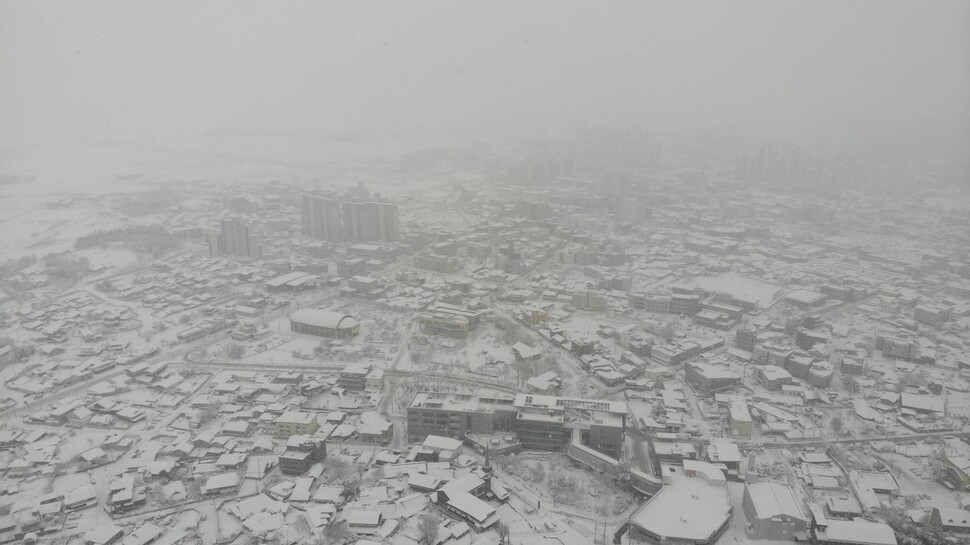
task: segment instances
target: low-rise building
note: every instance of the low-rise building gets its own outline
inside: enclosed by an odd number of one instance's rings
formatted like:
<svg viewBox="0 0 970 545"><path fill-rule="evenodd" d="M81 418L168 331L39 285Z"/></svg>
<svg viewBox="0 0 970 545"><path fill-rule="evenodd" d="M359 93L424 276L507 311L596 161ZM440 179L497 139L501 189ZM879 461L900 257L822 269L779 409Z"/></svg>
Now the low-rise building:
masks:
<svg viewBox="0 0 970 545"><path fill-rule="evenodd" d="M826 519L813 516L810 534L811 540L819 545L898 545L895 533L889 525L879 522L873 522L860 519L846 520Z"/></svg>
<svg viewBox="0 0 970 545"><path fill-rule="evenodd" d="M767 365L755 368L755 377L769 390L779 390L784 386L794 384L794 380L791 374L787 370L782 367L771 365Z"/></svg>
<svg viewBox="0 0 970 545"><path fill-rule="evenodd" d="M415 268L422 269L444 274L453 274L458 272L462 266L461 261L455 257L426 253L415 256L413 262Z"/></svg>
<svg viewBox="0 0 970 545"><path fill-rule="evenodd" d="M731 435L735 437L750 438L752 431L752 419L744 396L731 396L729 400L729 423Z"/></svg>
<svg viewBox="0 0 970 545"><path fill-rule="evenodd" d="M741 384L741 377L738 373L734 372L723 366L717 366L702 362L688 362L685 366L685 379L694 389L702 393L707 394L729 390Z"/></svg>
<svg viewBox="0 0 970 545"><path fill-rule="evenodd" d="M709 463L687 460L682 467L663 466L662 470L663 488L633 513L630 519L630 536L633 541L660 544L675 543L687 545L713 545L728 527L733 511L726 480L722 471Z"/></svg>
<svg viewBox="0 0 970 545"><path fill-rule="evenodd" d="M935 327L943 325L946 321L950 319L951 309L941 305L919 304L914 309L914 318L917 322Z"/></svg>
<svg viewBox="0 0 970 545"><path fill-rule="evenodd" d="M450 305L439 304L418 315L417 320L424 333L462 339L467 337L469 333L477 327L480 321L481 313Z"/></svg>
<svg viewBox="0 0 970 545"><path fill-rule="evenodd" d="M291 435L287 441L286 450L279 457L279 466L282 473L289 475L300 475L304 473L314 464L325 460L327 453L327 447L325 438L309 435Z"/></svg>
<svg viewBox="0 0 970 545"><path fill-rule="evenodd" d="M810 310L823 306L827 298L824 294L805 289L795 289L788 293L784 297L785 301L802 310Z"/></svg>
<svg viewBox="0 0 970 545"><path fill-rule="evenodd" d="M309 435L315 433L319 426L318 420L316 414L298 411L287 411L278 416L274 423L276 435L282 437L288 437L292 435Z"/></svg>
<svg viewBox="0 0 970 545"><path fill-rule="evenodd" d="M368 363L351 363L346 366L341 371L338 378L338 385L342 388L349 390L360 391L364 391L367 387L367 378L374 367Z"/></svg>
<svg viewBox="0 0 970 545"><path fill-rule="evenodd" d="M359 334L359 322L354 318L345 314L325 310L313 309L301 309L290 315L290 324L292 332L317 336L335 340L351 338Z"/></svg>
<svg viewBox="0 0 970 545"><path fill-rule="evenodd" d="M789 485L768 481L745 484L742 506L747 521L746 534L753 539L763 539L792 541L805 539L810 518L804 514L803 510Z"/></svg>
<svg viewBox="0 0 970 545"><path fill-rule="evenodd" d="M970 532L970 512L962 509L948 508L933 508L930 517L930 524L947 532L964 534Z"/></svg>
<svg viewBox="0 0 970 545"><path fill-rule="evenodd" d="M948 455L944 457L944 470L945 478L959 490L963 491L970 490L970 459L964 456L950 456Z"/></svg>
<svg viewBox="0 0 970 545"><path fill-rule="evenodd" d="M85 545L113 545L120 542L124 538L124 533L123 529L111 524L99 526L95 529L85 534L83 538Z"/></svg>
<svg viewBox="0 0 970 545"><path fill-rule="evenodd" d="M467 523L478 532L482 531L494 525L499 519L495 508L486 502L482 498L490 492L491 470L488 468L470 473L450 481L429 496L432 502L449 515Z"/></svg>

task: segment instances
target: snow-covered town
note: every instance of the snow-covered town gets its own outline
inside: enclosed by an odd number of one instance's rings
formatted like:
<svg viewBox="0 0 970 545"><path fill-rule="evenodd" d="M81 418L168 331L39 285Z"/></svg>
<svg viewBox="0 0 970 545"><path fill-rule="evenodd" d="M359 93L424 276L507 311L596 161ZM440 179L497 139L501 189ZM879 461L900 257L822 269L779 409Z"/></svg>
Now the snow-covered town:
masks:
<svg viewBox="0 0 970 545"><path fill-rule="evenodd" d="M854 142L798 143L786 138L717 137L631 122L584 123L531 138L491 132L478 138L417 131L335 134L216 131L172 140L97 140L4 147L0 162L0 545L450 545L729 544L908 545L970 542L970 162L930 143L887 154Z"/></svg>

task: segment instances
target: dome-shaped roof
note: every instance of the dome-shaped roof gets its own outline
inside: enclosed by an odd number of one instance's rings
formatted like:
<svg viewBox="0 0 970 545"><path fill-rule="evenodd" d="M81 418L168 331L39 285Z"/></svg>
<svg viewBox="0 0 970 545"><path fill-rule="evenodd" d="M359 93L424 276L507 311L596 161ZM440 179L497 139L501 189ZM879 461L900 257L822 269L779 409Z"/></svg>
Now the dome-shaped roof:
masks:
<svg viewBox="0 0 970 545"><path fill-rule="evenodd" d="M350 315L326 310L314 309L301 309L290 315L290 321L317 327L322 327L330 329L350 329L359 325L358 321Z"/></svg>

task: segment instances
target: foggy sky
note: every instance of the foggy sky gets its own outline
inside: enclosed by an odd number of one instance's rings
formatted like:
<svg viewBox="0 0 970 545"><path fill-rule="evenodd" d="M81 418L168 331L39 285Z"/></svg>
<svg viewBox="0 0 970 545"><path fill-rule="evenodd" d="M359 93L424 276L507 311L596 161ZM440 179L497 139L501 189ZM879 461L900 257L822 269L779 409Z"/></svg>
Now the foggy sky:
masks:
<svg viewBox="0 0 970 545"><path fill-rule="evenodd" d="M0 5L0 138L6 141L143 138L174 138L197 135L211 129L333 132L351 130L401 131L486 125L532 129L564 127L582 120L653 125L731 127L751 131L847 130L868 119L931 120L965 126L970 113L970 1L817 1L800 2L347 2L343 3L213 2L5 2Z"/></svg>

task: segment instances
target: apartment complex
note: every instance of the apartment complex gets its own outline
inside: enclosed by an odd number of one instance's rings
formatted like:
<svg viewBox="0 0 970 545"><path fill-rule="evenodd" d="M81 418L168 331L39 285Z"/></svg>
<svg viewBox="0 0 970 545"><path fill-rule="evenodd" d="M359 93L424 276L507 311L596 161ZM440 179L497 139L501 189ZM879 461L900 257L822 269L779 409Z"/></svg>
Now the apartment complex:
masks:
<svg viewBox="0 0 970 545"><path fill-rule="evenodd" d="M301 214L303 233L314 238L335 241L382 241L391 242L399 240L399 221L397 204L392 203L371 201L367 202L343 201L333 196L302 194Z"/></svg>
<svg viewBox="0 0 970 545"><path fill-rule="evenodd" d="M263 255L261 242L262 238L250 222L239 218L222 219L219 231L209 234L209 249L211 257L233 257L247 259L261 259Z"/></svg>
<svg viewBox="0 0 970 545"><path fill-rule="evenodd" d="M303 233L314 238L333 241L343 241L343 230L341 220L341 201L335 198L318 195L302 194L302 201L301 216Z"/></svg>

